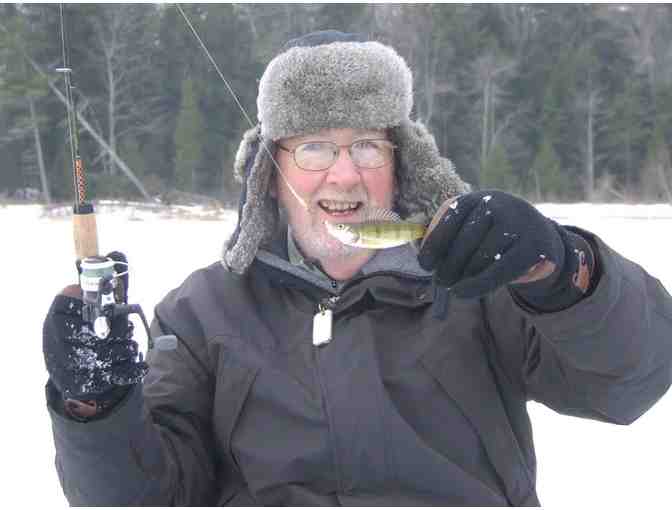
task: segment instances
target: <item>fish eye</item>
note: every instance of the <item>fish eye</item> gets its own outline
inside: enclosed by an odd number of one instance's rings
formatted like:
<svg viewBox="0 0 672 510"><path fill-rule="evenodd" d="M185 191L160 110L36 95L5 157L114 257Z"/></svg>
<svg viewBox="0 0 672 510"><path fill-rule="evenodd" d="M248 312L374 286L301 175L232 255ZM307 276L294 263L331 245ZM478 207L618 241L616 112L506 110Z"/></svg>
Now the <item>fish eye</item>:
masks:
<svg viewBox="0 0 672 510"><path fill-rule="evenodd" d="M343 230L345 229L345 225L343 224L338 224L337 227L338 230Z"/></svg>

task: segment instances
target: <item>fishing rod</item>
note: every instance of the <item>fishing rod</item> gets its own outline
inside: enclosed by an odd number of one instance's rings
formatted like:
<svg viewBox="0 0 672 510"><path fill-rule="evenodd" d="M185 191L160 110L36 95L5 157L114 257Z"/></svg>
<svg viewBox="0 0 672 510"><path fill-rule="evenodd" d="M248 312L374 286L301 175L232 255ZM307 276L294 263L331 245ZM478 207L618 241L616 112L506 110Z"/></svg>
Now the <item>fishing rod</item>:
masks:
<svg viewBox="0 0 672 510"><path fill-rule="evenodd" d="M61 2L60 7L60 25L63 66L55 70L64 77L68 132L75 196L73 207L73 229L76 258L83 301L82 317L85 322L91 325L96 336L101 339L107 338L111 330L111 322L114 318L136 314L140 317L147 335L149 350L156 346L162 350L174 349L178 342L174 335L166 335L152 338L144 312L139 304L126 304L126 283L128 279L128 264L124 257L100 256L98 246L98 236L95 212L92 202L87 200L87 187L84 165L80 152L77 117L72 80L73 71L69 64L66 37L64 8ZM117 266L122 266L126 269L117 273Z"/></svg>
<svg viewBox="0 0 672 510"><path fill-rule="evenodd" d="M73 173L75 194L75 202L73 206L73 219L75 250L77 258L81 260L98 255L98 241L96 221L93 205L87 201L86 190L86 180L84 166L79 150L79 140L77 124L77 116L74 104L73 86L71 80L72 70L68 64L65 37L65 24L63 8L63 4L60 4L60 20L63 66L55 70L64 75L67 118L67 125Z"/></svg>

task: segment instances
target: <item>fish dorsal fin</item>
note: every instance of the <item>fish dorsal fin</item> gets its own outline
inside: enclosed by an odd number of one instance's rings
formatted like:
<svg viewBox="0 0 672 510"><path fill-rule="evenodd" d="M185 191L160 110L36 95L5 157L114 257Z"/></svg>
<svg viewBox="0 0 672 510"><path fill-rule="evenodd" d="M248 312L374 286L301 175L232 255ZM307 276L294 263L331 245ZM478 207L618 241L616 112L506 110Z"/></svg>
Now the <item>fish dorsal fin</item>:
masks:
<svg viewBox="0 0 672 510"><path fill-rule="evenodd" d="M395 212L391 210L383 208L367 208L364 213L362 223L394 222L401 222L402 218Z"/></svg>

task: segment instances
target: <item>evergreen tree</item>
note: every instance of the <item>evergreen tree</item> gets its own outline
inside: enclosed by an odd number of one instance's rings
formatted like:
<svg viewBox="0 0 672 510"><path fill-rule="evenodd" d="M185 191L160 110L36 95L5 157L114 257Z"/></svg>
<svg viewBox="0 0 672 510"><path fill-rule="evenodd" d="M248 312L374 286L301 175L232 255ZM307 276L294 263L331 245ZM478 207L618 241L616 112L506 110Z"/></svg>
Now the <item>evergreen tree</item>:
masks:
<svg viewBox="0 0 672 510"><path fill-rule="evenodd" d="M215 196L231 205L237 202L239 187L233 176L233 162L242 132L250 127L235 100L212 68L211 64L202 53L193 62L190 71L196 79L196 92L199 98L198 105L204 124L200 157L196 169L194 180L194 190L199 193ZM222 67L225 77L253 123L255 116L254 107L257 87L249 85L256 82L257 67L252 55L252 34L239 23L236 9L230 5L210 5L204 6L192 6L192 19L197 19L199 33L217 62L227 64Z"/></svg>
<svg viewBox="0 0 672 510"><path fill-rule="evenodd" d="M143 166L153 172L162 188L169 190L176 186L177 172L176 164L177 150L176 145L178 116L181 108L183 78L187 72L187 61L192 55L185 48L193 48L192 40L187 38L192 34L187 33L185 24L176 8L171 5L162 5L157 7L157 14L153 27L156 31L155 46L151 51L151 64L146 71L153 90L150 95L158 98L156 108L161 117L161 122L153 127L152 131L143 133L141 137L142 142Z"/></svg>
<svg viewBox="0 0 672 510"><path fill-rule="evenodd" d="M16 121L16 98L10 89L11 77L15 74L20 63L20 56L14 48L20 21L16 6L12 4L2 4L0 8L0 157L5 170L0 173L0 197L5 197L14 193L19 188L24 185L22 175L20 171L20 157L22 143L9 135L15 127Z"/></svg>
<svg viewBox="0 0 672 510"><path fill-rule="evenodd" d="M645 85L636 76L624 81L624 89L612 96L611 102L607 110L609 112L607 122L608 129L606 142L608 156L607 165L619 185L631 190L639 188L640 182L640 168L647 152L647 142L652 133L654 116L650 109L650 105L646 97Z"/></svg>
<svg viewBox="0 0 672 510"><path fill-rule="evenodd" d="M567 199L570 186L566 177L563 173L560 159L550 139L545 138L542 143L532 165L531 170L533 187L530 191L533 198L536 202Z"/></svg>
<svg viewBox="0 0 672 510"><path fill-rule="evenodd" d="M18 188L31 188L39 191L43 200L50 205L52 197L52 169L46 165L44 134L47 130L47 118L45 109L48 104L48 89L45 79L32 69L24 55L40 52L43 42L40 38L32 38L33 31L45 25L43 20L30 16L22 16L16 7L4 6L6 13L0 28L0 47L5 48L0 55L0 66L2 70L0 82L0 122L6 121L9 129L0 130L0 146L5 148L10 154L8 159L16 158L4 176L8 193Z"/></svg>
<svg viewBox="0 0 672 510"><path fill-rule="evenodd" d="M666 142L662 127L658 127L653 135L650 139L647 149L647 153L642 172L642 196L645 201L666 202L672 204L672 166L670 154L670 145Z"/></svg>
<svg viewBox="0 0 672 510"><path fill-rule="evenodd" d="M201 156L203 132L203 120L198 106L193 79L188 77L184 81L181 107L177 121L177 127L175 133L176 157L176 172L175 187L180 190L195 193L196 177L196 167Z"/></svg>
<svg viewBox="0 0 672 510"><path fill-rule="evenodd" d="M498 144L490 151L487 159L481 169L480 187L485 188L495 189L520 194L521 190L512 166L510 162L504 145Z"/></svg>

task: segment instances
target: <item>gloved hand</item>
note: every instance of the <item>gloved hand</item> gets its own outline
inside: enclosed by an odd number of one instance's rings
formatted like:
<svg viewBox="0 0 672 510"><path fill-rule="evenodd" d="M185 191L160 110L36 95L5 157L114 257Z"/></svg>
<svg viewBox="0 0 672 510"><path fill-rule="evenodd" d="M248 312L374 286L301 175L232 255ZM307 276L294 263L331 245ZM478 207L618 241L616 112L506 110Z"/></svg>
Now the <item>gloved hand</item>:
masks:
<svg viewBox="0 0 672 510"><path fill-rule="evenodd" d="M420 265L426 270L434 270L436 284L449 288L457 297L472 298L483 296L506 284L534 281L548 276L558 267L563 267L566 248L561 234L563 229L524 200L501 191L479 191L460 196L455 200L442 206L435 216L422 243L418 257Z"/></svg>
<svg viewBox="0 0 672 510"><path fill-rule="evenodd" d="M137 343L133 339L133 325L125 314L111 319L111 331L107 338L101 339L95 335L91 324L87 324L82 318L82 310L81 289L77 286L70 286L54 299L43 325L43 351L46 365L52 383L65 399L109 401L112 395L120 395L120 387L127 387L141 381L148 369L146 364L139 355ZM124 285L119 288L121 298L125 301L128 286ZM114 260L125 260L122 254L113 253ZM125 266L118 266L117 270L125 270Z"/></svg>

